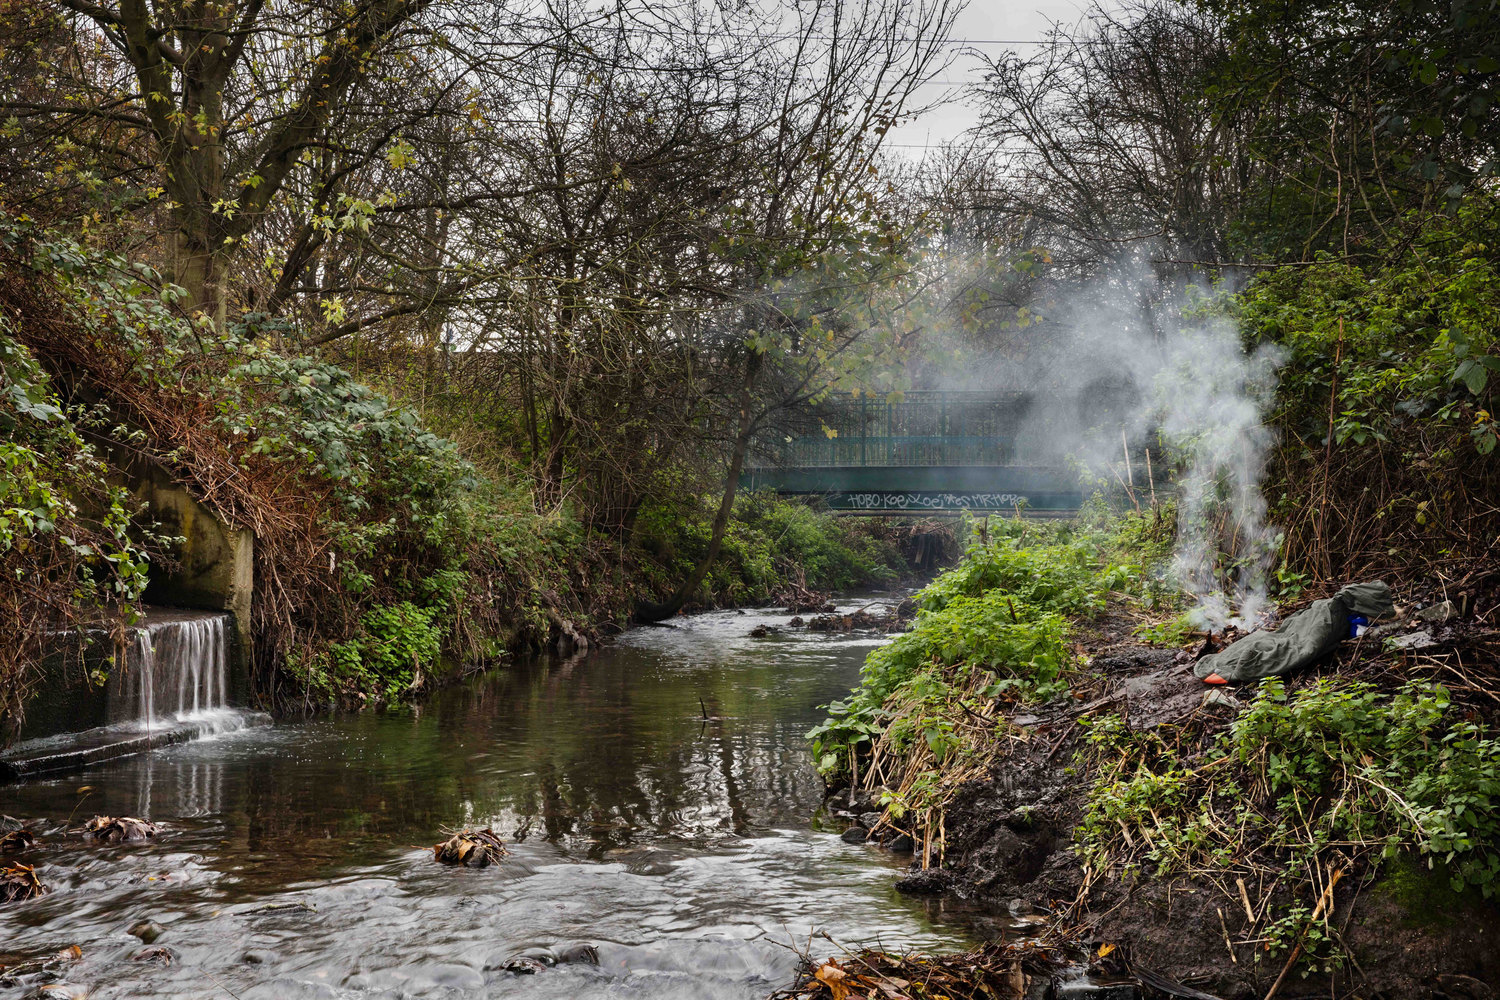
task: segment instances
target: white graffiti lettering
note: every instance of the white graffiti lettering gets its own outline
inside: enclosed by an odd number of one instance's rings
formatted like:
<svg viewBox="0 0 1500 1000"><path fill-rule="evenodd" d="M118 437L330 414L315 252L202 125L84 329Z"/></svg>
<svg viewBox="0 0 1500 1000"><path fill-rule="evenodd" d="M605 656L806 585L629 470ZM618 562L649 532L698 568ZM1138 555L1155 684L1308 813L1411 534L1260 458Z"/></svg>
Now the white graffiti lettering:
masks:
<svg viewBox="0 0 1500 1000"><path fill-rule="evenodd" d="M1008 509L1029 501L1025 495L1010 493L980 493L970 494L895 492L887 493L866 492L839 494L830 497L830 506L841 509L868 510L949 509Z"/></svg>

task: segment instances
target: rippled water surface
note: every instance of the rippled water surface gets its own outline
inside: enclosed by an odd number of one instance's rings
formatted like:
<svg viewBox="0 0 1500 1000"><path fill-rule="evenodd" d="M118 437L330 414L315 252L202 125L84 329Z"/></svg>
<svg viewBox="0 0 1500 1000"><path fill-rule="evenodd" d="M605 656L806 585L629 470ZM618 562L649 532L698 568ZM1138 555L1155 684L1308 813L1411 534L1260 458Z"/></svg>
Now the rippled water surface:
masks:
<svg viewBox="0 0 1500 1000"><path fill-rule="evenodd" d="M30 821L45 837L24 857L54 889L50 896L0 909L0 962L80 945L84 956L56 976L0 992L14 997L40 982L66 981L101 997L519 997L760 998L789 980L796 958L786 946L825 931L839 942L949 948L968 944L977 916L900 896L890 886L898 859L812 828L821 793L802 734L821 717L815 706L846 693L874 639L798 632L751 638L755 625L785 623L787 614L726 612L680 620L679 628L634 629L604 649L569 661L515 666L440 695L419 711L279 723L105 764L75 775L0 788L0 812ZM450 869L433 862L429 848L448 830L477 823L518 841L502 864L486 869ZM147 845L89 847L63 828L96 813L142 816L164 825L162 836ZM507 960L525 954L549 962L587 943L597 951L598 963L566 961L530 976L503 971ZM128 928L145 918L159 923L170 963L147 960Z"/></svg>

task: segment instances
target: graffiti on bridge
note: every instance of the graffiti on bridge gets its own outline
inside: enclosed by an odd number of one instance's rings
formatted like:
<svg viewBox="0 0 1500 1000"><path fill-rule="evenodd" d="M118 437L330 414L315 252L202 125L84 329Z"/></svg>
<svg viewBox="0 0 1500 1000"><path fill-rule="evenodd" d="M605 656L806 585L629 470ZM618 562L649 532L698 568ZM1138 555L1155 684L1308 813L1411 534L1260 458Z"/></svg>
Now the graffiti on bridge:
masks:
<svg viewBox="0 0 1500 1000"><path fill-rule="evenodd" d="M860 492L833 494L828 497L828 505L834 509L847 510L1010 510L1029 501L1025 495L1013 493L939 493L900 491L896 492Z"/></svg>

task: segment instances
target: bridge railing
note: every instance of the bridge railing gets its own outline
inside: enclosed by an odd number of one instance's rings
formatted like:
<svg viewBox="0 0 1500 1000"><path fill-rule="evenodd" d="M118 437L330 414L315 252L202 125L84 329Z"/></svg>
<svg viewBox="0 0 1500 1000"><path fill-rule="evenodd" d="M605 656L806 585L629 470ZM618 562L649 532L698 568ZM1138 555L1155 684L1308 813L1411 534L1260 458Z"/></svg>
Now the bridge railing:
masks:
<svg viewBox="0 0 1500 1000"><path fill-rule="evenodd" d="M768 450L771 457L752 462L756 467L973 466L1007 465L1014 462L1016 433L1030 402L1024 395L918 389L893 398L842 393L820 405L818 415L824 430L773 445Z"/></svg>

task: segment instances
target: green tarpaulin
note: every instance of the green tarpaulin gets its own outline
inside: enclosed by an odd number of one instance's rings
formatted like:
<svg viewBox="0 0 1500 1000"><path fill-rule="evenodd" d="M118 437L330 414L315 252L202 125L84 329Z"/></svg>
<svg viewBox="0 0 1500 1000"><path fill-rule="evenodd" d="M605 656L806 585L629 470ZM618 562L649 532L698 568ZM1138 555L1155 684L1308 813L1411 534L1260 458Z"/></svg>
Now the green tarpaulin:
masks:
<svg viewBox="0 0 1500 1000"><path fill-rule="evenodd" d="M1274 632L1255 631L1220 652L1203 657L1195 664L1194 673L1199 679L1215 674L1230 682L1245 682L1288 673L1310 664L1332 652L1350 633L1349 616L1363 616L1371 620L1392 614L1394 609L1389 588L1383 581L1347 585L1330 598L1316 601L1306 609L1290 617Z"/></svg>

